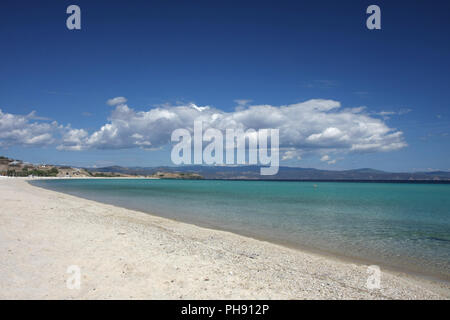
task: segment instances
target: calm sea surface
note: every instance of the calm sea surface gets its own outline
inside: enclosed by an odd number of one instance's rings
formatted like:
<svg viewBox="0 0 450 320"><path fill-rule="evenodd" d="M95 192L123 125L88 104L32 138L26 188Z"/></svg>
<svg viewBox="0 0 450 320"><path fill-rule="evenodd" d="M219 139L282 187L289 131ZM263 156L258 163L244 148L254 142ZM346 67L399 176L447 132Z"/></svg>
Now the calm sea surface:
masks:
<svg viewBox="0 0 450 320"><path fill-rule="evenodd" d="M293 246L310 248L339 255L435 276L450 280L450 184L359 183L240 181L120 179L87 179L83 180L44 180L31 182L35 185L86 198L196 224L230 231L245 235Z"/></svg>

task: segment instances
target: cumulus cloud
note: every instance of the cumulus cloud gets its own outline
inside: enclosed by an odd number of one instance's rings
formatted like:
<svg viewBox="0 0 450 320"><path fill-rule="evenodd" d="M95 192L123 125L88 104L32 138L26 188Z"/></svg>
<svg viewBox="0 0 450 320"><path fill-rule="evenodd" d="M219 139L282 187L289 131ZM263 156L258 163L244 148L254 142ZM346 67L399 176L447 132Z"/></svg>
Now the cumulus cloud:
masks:
<svg viewBox="0 0 450 320"><path fill-rule="evenodd" d="M38 117L34 111L27 115L20 115L5 113L0 109L0 147L6 147L18 145L27 146L39 146L48 145L54 142L54 132L60 128L56 122L37 122L32 120L39 120L46 119Z"/></svg>
<svg viewBox="0 0 450 320"><path fill-rule="evenodd" d="M77 151L89 149L115 149L138 148L149 150L155 150L169 144L171 135L175 129L185 128L192 132L194 120L202 120L204 129L215 128L224 131L228 129L256 130L270 128L279 129L280 139L280 152L282 160L301 159L301 156L309 152L314 152L320 154L358 152L380 152L396 150L406 146L402 132L390 127L379 117L375 116L365 108L342 108L338 101L318 99L283 106L261 105L245 105L229 113L210 106L199 106L193 103L178 105L165 105L142 111L127 106L125 97L116 97L106 102L114 107L107 122L95 131L89 133L86 129L60 125L56 122L43 121L33 113L26 115L20 115L5 113L0 110L0 148L16 145L30 146L57 145L57 149ZM327 162L335 160L327 159Z"/></svg>
<svg viewBox="0 0 450 320"><path fill-rule="evenodd" d="M170 142L170 137L173 130L180 128L186 128L192 132L194 120L202 120L204 129L211 127L221 130L230 129L253 129L276 128L280 130L280 147L286 150L300 150L305 151L330 150L334 152L372 152L396 150L406 146L402 132L387 126L383 120L372 116L363 108L343 109L338 101L317 99L284 106L258 105L247 106L231 112L227 112L208 106L198 106L193 103L173 106L168 105L155 108L145 111L138 111L123 103L127 99L114 98L116 106L111 115L108 122L96 131L89 135L84 132L73 132L67 135L60 148L67 148L73 150L80 150L88 148L105 149L114 149L140 147L148 149L160 147ZM294 156L292 152L284 155L286 160Z"/></svg>
<svg viewBox="0 0 450 320"><path fill-rule="evenodd" d="M86 130L82 129L70 129L70 126L64 133L62 137L62 144L61 144L56 148L59 150L64 150L79 151L85 149L85 146L83 141L88 137L88 133Z"/></svg>
<svg viewBox="0 0 450 320"><path fill-rule="evenodd" d="M337 159L331 159L329 155L323 155L320 159L321 162L326 162L330 165L335 164L337 161Z"/></svg>
<svg viewBox="0 0 450 320"><path fill-rule="evenodd" d="M295 159L300 160L302 159L301 155L300 155L298 150L288 150L283 153L282 158L283 161Z"/></svg>
<svg viewBox="0 0 450 320"><path fill-rule="evenodd" d="M125 97L114 97L116 98L109 99L106 103L111 106L114 106L124 104L128 101L127 100Z"/></svg>

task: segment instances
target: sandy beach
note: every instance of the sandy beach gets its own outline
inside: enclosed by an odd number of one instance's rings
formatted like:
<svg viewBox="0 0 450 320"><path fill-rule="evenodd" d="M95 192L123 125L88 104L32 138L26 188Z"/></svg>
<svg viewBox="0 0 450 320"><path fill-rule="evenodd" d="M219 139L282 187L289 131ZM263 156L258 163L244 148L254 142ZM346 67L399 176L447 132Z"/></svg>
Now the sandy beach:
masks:
<svg viewBox="0 0 450 320"><path fill-rule="evenodd" d="M381 288L368 290L366 284L369 274L367 265L345 261L339 259L294 249L225 232L200 227L96 202L32 186L25 179L13 178L0 178L0 299L7 299L450 299L450 287L447 283L424 279L407 274L381 270ZM80 289L69 289L66 283L71 274L67 273L69 266L77 266L81 273Z"/></svg>

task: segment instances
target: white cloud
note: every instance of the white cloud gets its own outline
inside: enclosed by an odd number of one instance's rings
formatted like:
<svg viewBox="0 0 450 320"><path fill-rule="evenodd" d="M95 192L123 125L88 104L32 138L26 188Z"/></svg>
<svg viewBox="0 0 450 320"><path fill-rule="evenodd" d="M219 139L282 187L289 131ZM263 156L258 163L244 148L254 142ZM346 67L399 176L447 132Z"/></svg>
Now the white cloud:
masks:
<svg viewBox="0 0 450 320"><path fill-rule="evenodd" d="M128 101L127 100L125 97L114 97L116 98L109 99L106 103L111 106L114 106L124 104Z"/></svg>
<svg viewBox="0 0 450 320"><path fill-rule="evenodd" d="M412 109L406 108L402 108L397 111L388 111L372 112L371 114L380 116L385 120L390 119L390 116L397 115L399 116L407 114L412 111Z"/></svg>
<svg viewBox="0 0 450 320"><path fill-rule="evenodd" d="M296 158L297 160L301 160L302 158L300 154L299 155L299 151L295 150L288 150L283 153L282 159L283 161L288 160L290 160Z"/></svg>
<svg viewBox="0 0 450 320"><path fill-rule="evenodd" d="M281 106L261 105L253 105L230 112L226 112L209 106L199 106L192 104L171 106L167 105L151 109L147 111L137 111L124 104L116 105L107 123L89 136L79 136L80 142L73 145L74 139L68 139L70 149L74 149L75 145L81 150L86 148L113 149L139 147L147 147L157 148L170 142L170 137L173 130L180 128L186 128L192 131L194 120L202 120L204 128L212 127L222 130L229 129L247 129L278 128L280 132L280 147L290 150L315 151L331 150L335 152L372 152L396 150L406 146L402 132L387 126L381 119L373 117L362 108L342 109L338 101L317 99L294 104ZM64 148L67 144L67 140L60 147ZM289 159L290 153L284 155Z"/></svg>
<svg viewBox="0 0 450 320"><path fill-rule="evenodd" d="M5 113L0 109L0 147L6 147L18 145L27 146L39 146L48 145L54 142L53 133L60 128L56 122L32 122L32 120L41 120L46 118L37 117L34 111L27 115L20 115Z"/></svg>
<svg viewBox="0 0 450 320"><path fill-rule="evenodd" d="M233 101L237 104L237 109L241 109L243 108L251 102L252 102L252 100L246 99L237 99Z"/></svg>
<svg viewBox="0 0 450 320"><path fill-rule="evenodd" d="M330 155L323 155L320 160L322 162L326 162L330 165L335 164L337 161L337 159L332 159L328 156Z"/></svg>
<svg viewBox="0 0 450 320"><path fill-rule="evenodd" d="M88 133L86 130L82 129L72 129L68 128L68 132L67 130L63 135L62 140L62 144L57 147L58 150L64 150L79 151L85 149L85 147L83 141L88 137Z"/></svg>
<svg viewBox="0 0 450 320"><path fill-rule="evenodd" d="M166 105L143 111L136 110L127 106L125 97L117 97L107 101L114 106L107 123L91 133L82 128L73 128L69 125L64 127L55 122L38 121L34 112L28 115L17 115L0 112L0 148L15 145L35 146L42 145L57 144L59 149L69 150L142 148L149 150L156 150L169 143L171 134L175 129L186 128L192 132L194 120L202 120L204 129L211 127L222 130L229 129L249 129L278 128L280 133L280 148L283 152L282 160L301 159L301 155L310 152L322 154L356 152L380 152L400 149L406 146L402 132L390 127L381 119L373 116L364 108L341 108L339 101L317 99L284 106L258 105L244 106L231 112L225 112L210 106L199 106L192 103L181 105Z"/></svg>

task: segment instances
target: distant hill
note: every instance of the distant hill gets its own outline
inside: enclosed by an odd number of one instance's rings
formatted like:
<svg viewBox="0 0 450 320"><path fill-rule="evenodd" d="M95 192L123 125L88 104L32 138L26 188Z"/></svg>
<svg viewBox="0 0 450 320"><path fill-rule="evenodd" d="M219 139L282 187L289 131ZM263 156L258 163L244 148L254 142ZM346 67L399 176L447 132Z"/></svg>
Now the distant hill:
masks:
<svg viewBox="0 0 450 320"><path fill-rule="evenodd" d="M169 166L151 167L131 167L113 166L98 168L79 168L55 165L36 165L0 156L0 175L17 176L27 176L31 175L38 176L79 177L128 177L137 176L168 179L230 179L253 180L295 180L350 181L445 181L450 182L450 172L444 171L416 172L403 172L397 173L365 168L349 170L323 170L311 168L287 167L280 167L278 174L271 176L260 176L260 166L207 166L197 165L173 167Z"/></svg>
<svg viewBox="0 0 450 320"><path fill-rule="evenodd" d="M28 177L32 176L41 177L60 177L67 178L76 177L80 178L93 177L110 178L143 176L148 178L169 179L203 179L201 175L191 172L166 171L153 169L149 171L136 168L113 167L103 168L99 170L95 169L88 169L65 166L44 164L36 165L19 160L6 157L0 155L0 176L21 177Z"/></svg>
<svg viewBox="0 0 450 320"><path fill-rule="evenodd" d="M40 177L84 177L91 176L83 169L81 169L64 166L60 166L50 165L44 164L36 165L19 160L15 159L11 159L0 155L0 176L25 177L33 176Z"/></svg>
<svg viewBox="0 0 450 320"><path fill-rule="evenodd" d="M195 173L201 176L205 179L225 179L274 180L357 180L380 181L404 181L408 180L413 181L450 181L450 172L443 171L402 173L388 172L367 168L337 171L333 170L324 170L309 168L287 167L280 167L277 175L271 176L260 176L260 166L188 166L172 167L168 166L158 167L132 167L110 166L112 167L95 168L95 172L114 172L132 175L153 175L159 172L179 173L184 172ZM86 170L94 170L88 168Z"/></svg>

